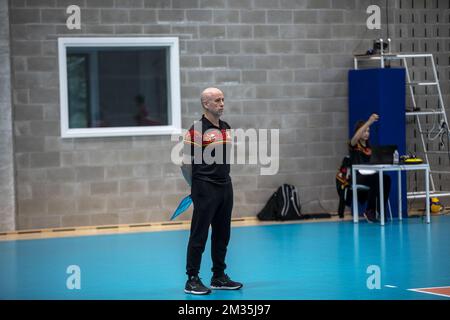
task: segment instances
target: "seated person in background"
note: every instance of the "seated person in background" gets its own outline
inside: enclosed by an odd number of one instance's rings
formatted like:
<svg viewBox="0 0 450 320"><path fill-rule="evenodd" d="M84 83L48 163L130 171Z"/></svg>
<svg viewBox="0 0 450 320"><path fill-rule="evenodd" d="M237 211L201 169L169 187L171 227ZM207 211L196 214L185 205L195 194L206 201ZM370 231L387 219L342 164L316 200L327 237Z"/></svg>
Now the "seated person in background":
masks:
<svg viewBox="0 0 450 320"><path fill-rule="evenodd" d="M367 121L359 120L356 124L354 134L349 144L350 157L352 164L364 164L369 163L372 152L369 141L370 133L370 126L375 122L379 120L379 116L373 113ZM379 207L379 178L375 171L366 171L364 172L357 172L356 183L367 186L371 189L368 192L367 207L364 213L364 216L369 223L375 222L377 221L376 212L376 208ZM384 199L385 207L389 197L391 182L389 175L383 174Z"/></svg>
<svg viewBox="0 0 450 320"><path fill-rule="evenodd" d="M137 108L137 113L136 113L134 118L138 126L157 126L162 124L158 121L153 120L149 118L149 113L146 105L144 96L140 95L135 96L135 101Z"/></svg>

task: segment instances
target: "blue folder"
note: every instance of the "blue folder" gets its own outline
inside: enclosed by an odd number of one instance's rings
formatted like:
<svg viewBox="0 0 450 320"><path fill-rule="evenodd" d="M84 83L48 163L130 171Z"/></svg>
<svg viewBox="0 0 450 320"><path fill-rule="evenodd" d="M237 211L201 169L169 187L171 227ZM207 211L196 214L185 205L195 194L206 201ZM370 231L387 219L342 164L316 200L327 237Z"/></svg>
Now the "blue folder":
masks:
<svg viewBox="0 0 450 320"><path fill-rule="evenodd" d="M172 220L176 218L176 217L180 215L188 209L192 203L192 200L191 195L187 195L189 196L184 197L181 201L177 208L173 214L170 220Z"/></svg>

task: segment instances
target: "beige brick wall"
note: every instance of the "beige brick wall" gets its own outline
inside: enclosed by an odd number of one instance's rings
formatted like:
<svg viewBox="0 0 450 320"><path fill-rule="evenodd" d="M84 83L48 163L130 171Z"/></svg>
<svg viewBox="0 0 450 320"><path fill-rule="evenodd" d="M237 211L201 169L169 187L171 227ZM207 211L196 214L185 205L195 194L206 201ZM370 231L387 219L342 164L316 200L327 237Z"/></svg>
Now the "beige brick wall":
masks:
<svg viewBox="0 0 450 320"><path fill-rule="evenodd" d="M262 207L274 189L284 182L298 185L304 212L322 211L321 205L333 211L337 206L333 175L346 149L347 129L347 72L352 66L352 54L366 51L381 32L368 30L365 26L367 5L373 4L384 5L384 0L130 0L52 0L42 1L12 0L10 14L13 87L15 157L17 180L17 228L28 228L125 223L167 220L180 199L189 192L178 169L169 159L173 144L167 136L72 139L61 139L59 129L59 91L57 61L57 37L66 36L178 36L180 40L182 122L184 129L201 116L199 94L207 86L216 85L225 91L227 109L224 119L235 128L280 128L280 172L274 176L260 176L258 166L232 166L235 191L235 216L254 216ZM71 4L80 5L82 12L82 30L67 30L65 8ZM448 8L441 9L443 29L440 35L448 55ZM408 36L403 42L415 41Z"/></svg>
<svg viewBox="0 0 450 320"><path fill-rule="evenodd" d="M11 96L11 71L10 58L9 23L8 0L0 0L0 231L9 231L15 229L15 188L14 173L13 150L12 113Z"/></svg>
<svg viewBox="0 0 450 320"><path fill-rule="evenodd" d="M396 39L396 49L406 52L424 52L433 53L439 77L444 102L447 112L447 118L450 114L450 39L450 2L438 0L432 1L415 1L413 5L412 1L404 1L398 4L396 14L391 17L395 22L393 33ZM416 152L420 157L424 158L423 150L417 123L411 117L407 122L407 148L411 151ZM413 81L427 80L431 81L433 77L429 59L425 63L425 59L415 59L409 64ZM436 108L438 104L438 98L436 89L432 88L425 89L420 87L415 94L417 106L424 110L428 108ZM446 153L439 154L429 154L429 161L431 169L435 171L450 171L450 156ZM424 190L424 179L423 174L409 173L407 183L410 190ZM432 174L436 190L450 190L450 174ZM422 131L431 130L436 119L432 117L421 117ZM438 140L433 142L427 139L428 150L446 152L447 148L439 150ZM424 205L422 200L410 201L410 206L423 209ZM450 206L450 197L440 197L441 202L446 206ZM407 107L412 108L412 101L408 93L407 100Z"/></svg>

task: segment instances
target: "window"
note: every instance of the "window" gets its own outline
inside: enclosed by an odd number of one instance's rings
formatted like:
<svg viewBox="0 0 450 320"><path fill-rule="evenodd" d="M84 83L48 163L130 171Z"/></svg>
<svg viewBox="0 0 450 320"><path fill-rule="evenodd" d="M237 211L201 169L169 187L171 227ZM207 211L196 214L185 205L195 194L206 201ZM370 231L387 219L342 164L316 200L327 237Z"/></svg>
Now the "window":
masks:
<svg viewBox="0 0 450 320"><path fill-rule="evenodd" d="M59 52L60 92L61 116L61 137L95 137L170 134L181 132L179 65L178 38L58 38Z"/></svg>

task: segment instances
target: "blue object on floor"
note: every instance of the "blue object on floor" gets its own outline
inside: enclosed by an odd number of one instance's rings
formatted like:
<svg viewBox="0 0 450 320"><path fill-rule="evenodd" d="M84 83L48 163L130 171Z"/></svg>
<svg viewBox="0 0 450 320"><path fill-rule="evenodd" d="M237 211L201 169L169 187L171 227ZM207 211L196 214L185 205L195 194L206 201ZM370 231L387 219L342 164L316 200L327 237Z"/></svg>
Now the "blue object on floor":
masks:
<svg viewBox="0 0 450 320"><path fill-rule="evenodd" d="M180 215L188 209L192 203L192 200L191 195L189 195L182 199L182 200L175 211L170 219L170 220L174 220L176 217Z"/></svg>
<svg viewBox="0 0 450 320"><path fill-rule="evenodd" d="M187 242L189 238L189 230L149 232L32 240L0 241L0 299L126 299L199 300L220 299L265 300L330 299L447 299L442 296L413 292L408 289L450 286L450 216L432 217L431 224L425 224L421 218L411 218L401 221L395 220L382 227L378 224L343 222L314 222L242 227L233 227L227 255L227 272L233 280L243 282L244 286L240 291L215 291L207 296L188 295L183 292L186 279L185 271ZM211 274L210 241L209 239L203 257L200 275L205 284L209 286ZM79 266L81 289L68 289L67 284L73 275L68 267ZM377 284L373 276L378 266L380 289L369 289L368 284Z"/></svg>

